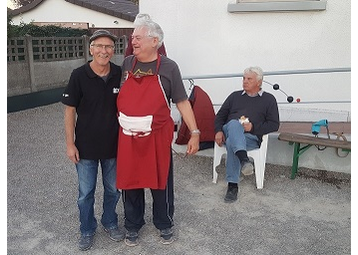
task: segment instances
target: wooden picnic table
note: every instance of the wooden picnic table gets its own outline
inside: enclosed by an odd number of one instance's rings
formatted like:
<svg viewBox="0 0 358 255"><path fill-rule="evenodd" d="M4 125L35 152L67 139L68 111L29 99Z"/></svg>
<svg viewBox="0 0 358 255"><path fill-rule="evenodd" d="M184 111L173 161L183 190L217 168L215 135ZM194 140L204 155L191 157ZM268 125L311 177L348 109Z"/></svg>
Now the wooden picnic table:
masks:
<svg viewBox="0 0 358 255"><path fill-rule="evenodd" d="M293 161L292 166L291 179L294 179L297 173L298 169L298 161L300 156L313 145L317 146L329 147L340 149L349 153L351 150L351 142L344 139L338 139L339 137L338 135L336 139L332 139L313 136L315 135L304 134L290 133L284 132L279 134L278 138L279 140L289 142L290 144L294 144ZM300 147L302 143L304 146Z"/></svg>

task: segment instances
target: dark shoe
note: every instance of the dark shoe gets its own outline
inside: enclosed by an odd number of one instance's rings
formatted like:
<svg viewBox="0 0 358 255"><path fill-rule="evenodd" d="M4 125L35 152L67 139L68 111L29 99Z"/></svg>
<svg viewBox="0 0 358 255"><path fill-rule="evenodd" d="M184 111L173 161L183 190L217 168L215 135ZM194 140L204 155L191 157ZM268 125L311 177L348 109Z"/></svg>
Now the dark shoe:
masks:
<svg viewBox="0 0 358 255"><path fill-rule="evenodd" d="M171 228L165 228L167 229L160 230L161 243L164 244L170 244L174 241L173 234L173 229Z"/></svg>
<svg viewBox="0 0 358 255"><path fill-rule="evenodd" d="M238 192L238 187L230 186L228 186L227 192L225 197L224 200L225 202L230 203L231 203L237 200Z"/></svg>
<svg viewBox="0 0 358 255"><path fill-rule="evenodd" d="M242 174L247 176L248 175L252 175L254 172L254 166L252 162L250 161L244 161L242 162L242 166L241 170Z"/></svg>
<svg viewBox="0 0 358 255"><path fill-rule="evenodd" d="M81 235L81 237L79 241L79 248L81 251L85 251L90 249L92 247L94 239L94 235Z"/></svg>
<svg viewBox="0 0 358 255"><path fill-rule="evenodd" d="M125 238L125 244L129 246L135 246L139 244L138 238L139 236L137 231L128 231Z"/></svg>
<svg viewBox="0 0 358 255"><path fill-rule="evenodd" d="M105 232L109 233L109 238L114 241L118 242L124 239L124 232L122 231L117 227L118 228L108 228L110 229L104 228Z"/></svg>

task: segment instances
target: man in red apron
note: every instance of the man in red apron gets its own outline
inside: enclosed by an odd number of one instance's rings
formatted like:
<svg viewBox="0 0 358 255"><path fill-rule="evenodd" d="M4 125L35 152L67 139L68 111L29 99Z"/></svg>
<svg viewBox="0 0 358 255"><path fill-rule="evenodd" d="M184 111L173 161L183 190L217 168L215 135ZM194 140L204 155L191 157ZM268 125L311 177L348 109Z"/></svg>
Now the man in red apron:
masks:
<svg viewBox="0 0 358 255"><path fill-rule="evenodd" d="M174 123L170 114L170 101L175 103L185 122L191 131L192 135L187 146L187 154L195 154L199 148L199 138L200 132L197 128L195 117L185 90L179 68L175 62L165 56L159 54L158 50L163 43L163 32L158 24L149 19L135 27L132 37L133 55L128 56L123 63L123 82L117 100L118 117L120 125L118 144L117 169L117 188L122 190L125 215L125 227L127 231L125 243L130 246L138 245L138 232L145 223L144 219L145 205L145 188L150 188L153 199L153 222L156 228L160 230L161 243L166 244L173 242L173 225L174 203L173 180L173 168L171 144L173 139Z"/></svg>
<svg viewBox="0 0 358 255"><path fill-rule="evenodd" d="M141 22L145 22L147 20L151 20L150 15L146 14L137 14L137 15L134 21L134 26L136 26L140 24ZM133 55L133 49L132 42L131 38L129 38L127 47L125 51L125 55L124 56L126 57L130 55ZM164 44L164 41L161 46L158 49L158 53L162 55L167 56Z"/></svg>

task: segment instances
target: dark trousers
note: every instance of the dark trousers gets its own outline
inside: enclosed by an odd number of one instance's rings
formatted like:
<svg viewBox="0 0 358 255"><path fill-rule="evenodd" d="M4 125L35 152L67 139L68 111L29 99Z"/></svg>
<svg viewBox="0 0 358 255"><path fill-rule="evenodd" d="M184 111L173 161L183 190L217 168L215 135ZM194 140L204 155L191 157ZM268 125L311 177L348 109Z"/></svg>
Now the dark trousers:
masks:
<svg viewBox="0 0 358 255"><path fill-rule="evenodd" d="M173 159L171 154L171 157L168 178L166 188L163 190L155 189L151 189L151 191L153 202L153 223L157 229L161 230L173 226L174 202L173 177ZM124 206L125 224L125 228L129 231L139 231L145 223L144 217L145 209L145 189L133 189L129 190L122 190L122 198Z"/></svg>

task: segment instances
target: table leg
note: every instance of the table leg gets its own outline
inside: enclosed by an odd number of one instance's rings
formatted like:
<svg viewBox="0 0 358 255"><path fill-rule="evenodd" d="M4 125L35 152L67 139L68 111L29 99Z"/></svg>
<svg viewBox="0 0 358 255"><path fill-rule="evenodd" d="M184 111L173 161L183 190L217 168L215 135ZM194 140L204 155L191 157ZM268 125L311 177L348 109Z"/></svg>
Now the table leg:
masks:
<svg viewBox="0 0 358 255"><path fill-rule="evenodd" d="M300 154L299 155L300 149L300 143L294 143L293 161L292 167L291 178L291 179L295 179L296 174L298 169L298 161Z"/></svg>

